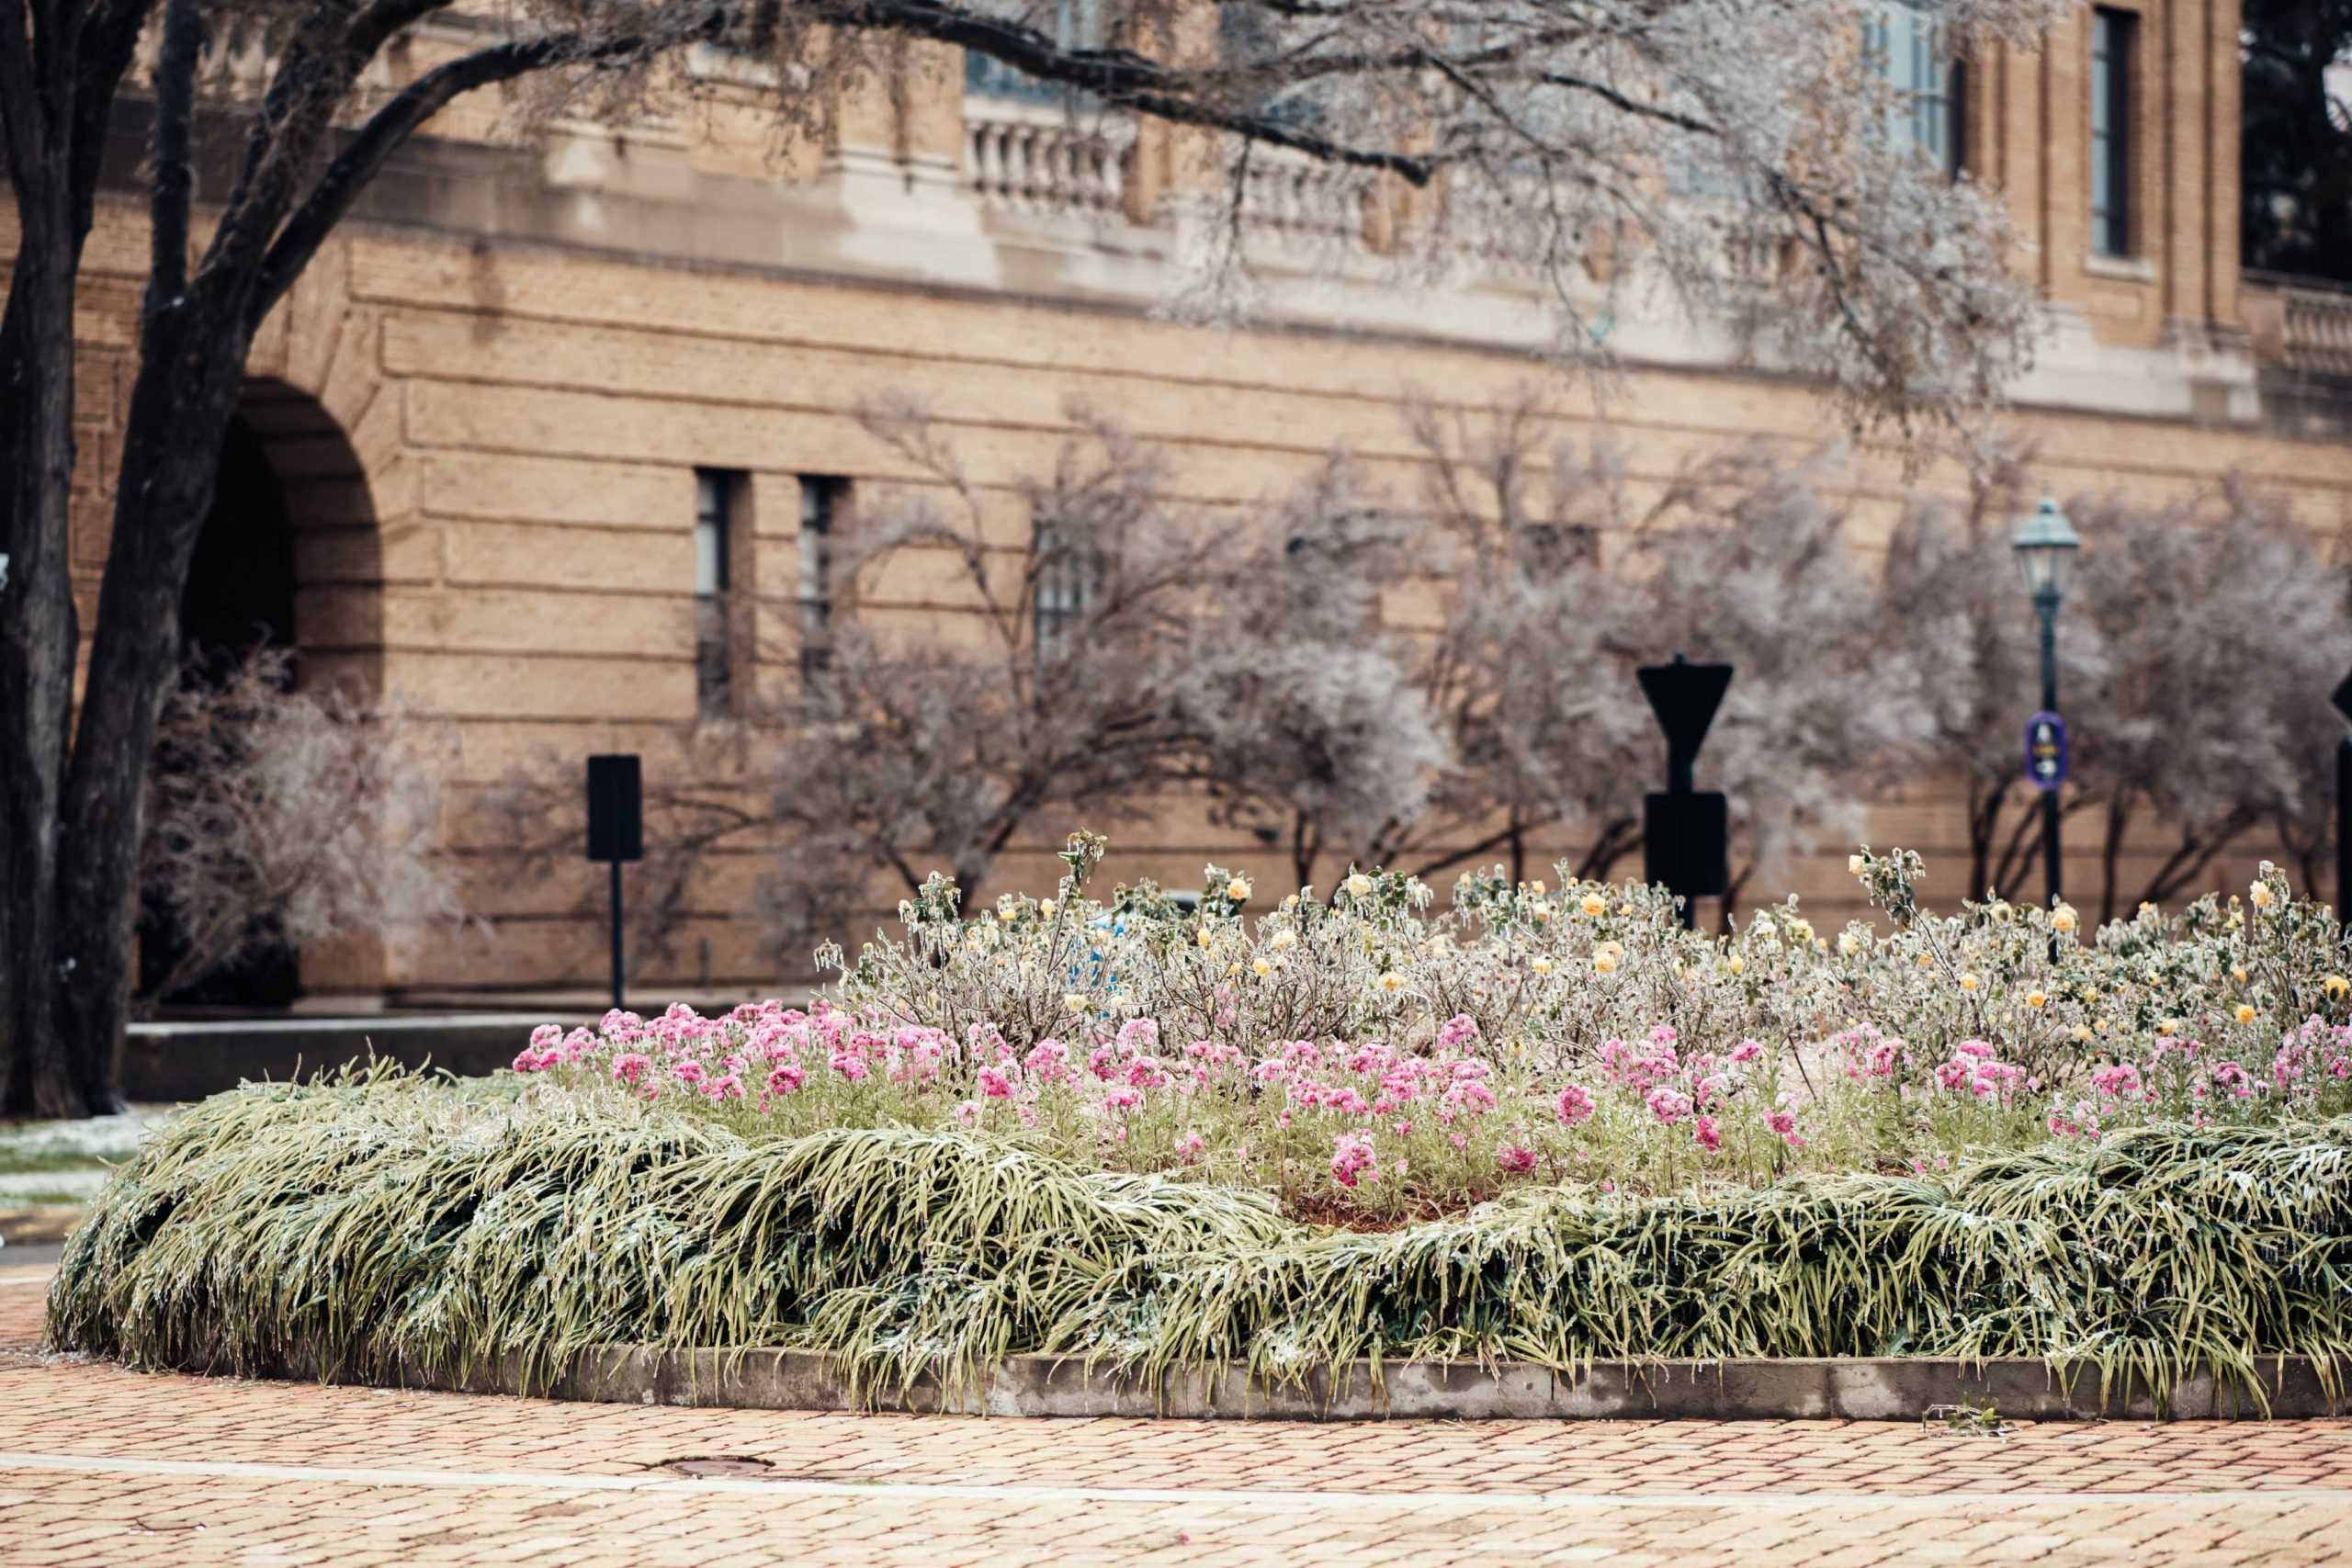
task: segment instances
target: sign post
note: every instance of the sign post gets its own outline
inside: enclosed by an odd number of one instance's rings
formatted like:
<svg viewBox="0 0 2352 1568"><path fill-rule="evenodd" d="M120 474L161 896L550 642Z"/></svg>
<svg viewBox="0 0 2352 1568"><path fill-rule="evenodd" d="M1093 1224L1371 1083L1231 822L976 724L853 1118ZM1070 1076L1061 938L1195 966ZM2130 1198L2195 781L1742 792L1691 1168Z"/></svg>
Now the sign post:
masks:
<svg viewBox="0 0 2352 1568"><path fill-rule="evenodd" d="M1668 740L1668 790L1645 796L1645 879L1665 886L1680 899L1685 927L1695 928L1695 899L1703 897L1722 897L1729 891L1727 797L1720 792L1696 792L1693 787L1694 760L1735 671L1729 664L1691 664L1679 652L1669 665L1641 667L1635 672Z"/></svg>
<svg viewBox="0 0 2352 1568"><path fill-rule="evenodd" d="M612 1006L616 1010L624 1006L624 937L622 863L642 859L640 759L633 754L594 755L587 759L588 860L607 862L610 869L610 942Z"/></svg>

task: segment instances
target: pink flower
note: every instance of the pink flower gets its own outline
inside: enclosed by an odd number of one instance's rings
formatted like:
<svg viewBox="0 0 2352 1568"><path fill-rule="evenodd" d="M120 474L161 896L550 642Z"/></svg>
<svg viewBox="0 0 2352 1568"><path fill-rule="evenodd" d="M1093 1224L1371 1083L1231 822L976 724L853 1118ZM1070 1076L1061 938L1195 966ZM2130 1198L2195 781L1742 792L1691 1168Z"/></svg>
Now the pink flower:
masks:
<svg viewBox="0 0 2352 1568"><path fill-rule="evenodd" d="M1360 1180L1376 1179L1373 1141L1367 1134L1346 1134L1340 1136L1336 1142L1329 1164L1331 1178L1342 1186L1353 1189Z"/></svg>
<svg viewBox="0 0 2352 1568"><path fill-rule="evenodd" d="M1715 1120L1712 1116L1702 1114L1695 1118L1693 1125L1694 1139L1702 1147L1712 1152L1721 1147L1721 1137Z"/></svg>
<svg viewBox="0 0 2352 1568"><path fill-rule="evenodd" d="M1572 1125L1593 1115L1596 1101L1589 1092L1575 1085L1568 1085L1561 1090L1556 1100L1556 1116L1562 1124Z"/></svg>
<svg viewBox="0 0 2352 1568"><path fill-rule="evenodd" d="M1746 1039L1736 1043L1728 1055L1734 1064L1746 1065L1759 1059L1765 1051L1760 1043L1751 1039Z"/></svg>
<svg viewBox="0 0 2352 1568"><path fill-rule="evenodd" d="M636 1086L651 1066L650 1058L644 1054L630 1052L616 1055L611 1066L611 1077L630 1086Z"/></svg>
<svg viewBox="0 0 2352 1568"><path fill-rule="evenodd" d="M984 1066L978 1070L975 1079L983 1097L996 1099L1011 1099L1014 1092L1012 1081L1002 1070L995 1066Z"/></svg>
<svg viewBox="0 0 2352 1568"><path fill-rule="evenodd" d="M1456 1014L1441 1026L1436 1036L1436 1046L1442 1050L1453 1050L1478 1038L1480 1032L1475 1021L1465 1014Z"/></svg>
<svg viewBox="0 0 2352 1568"><path fill-rule="evenodd" d="M954 1114L957 1122L967 1128L975 1125L979 1118L981 1108L977 1100L967 1100L958 1103L955 1109Z"/></svg>
<svg viewBox="0 0 2352 1568"><path fill-rule="evenodd" d="M1197 1164L1206 1146L1205 1141L1196 1131L1189 1130L1176 1142L1175 1149L1183 1163L1187 1165Z"/></svg>
<svg viewBox="0 0 2352 1568"><path fill-rule="evenodd" d="M766 1091L772 1095L782 1095L797 1091L805 1080L805 1071L797 1062L785 1061L775 1066L768 1074L765 1080Z"/></svg>
<svg viewBox="0 0 2352 1568"><path fill-rule="evenodd" d="M1532 1151L1518 1145L1509 1145L1502 1147L1497 1155L1497 1163L1502 1170L1515 1174L1523 1174L1535 1168L1538 1159Z"/></svg>
<svg viewBox="0 0 2352 1568"><path fill-rule="evenodd" d="M1645 1099L1645 1105L1659 1122L1672 1125L1691 1114L1692 1104L1690 1097L1667 1085L1659 1085L1650 1090Z"/></svg>
<svg viewBox="0 0 2352 1568"><path fill-rule="evenodd" d="M1042 1041L1031 1050L1023 1060L1024 1069L1033 1080L1041 1084L1052 1084L1065 1081L1069 1077L1069 1048L1057 1039L1049 1038Z"/></svg>

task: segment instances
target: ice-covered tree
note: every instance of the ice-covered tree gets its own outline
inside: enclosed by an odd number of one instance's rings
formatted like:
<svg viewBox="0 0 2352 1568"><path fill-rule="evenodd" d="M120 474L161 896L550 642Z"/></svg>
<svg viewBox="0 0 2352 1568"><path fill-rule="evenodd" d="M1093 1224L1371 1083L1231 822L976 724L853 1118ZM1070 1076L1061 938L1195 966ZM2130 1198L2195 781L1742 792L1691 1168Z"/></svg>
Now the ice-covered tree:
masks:
<svg viewBox="0 0 2352 1568"><path fill-rule="evenodd" d="M763 63L780 124L816 136L861 92L903 100L910 71L944 72L952 47L1069 90L1076 113L1154 119L1181 128L1213 176L1193 190L1185 226L1207 274L1199 297L1232 300L1256 261L1248 196L1267 156L1301 156L1354 173L1363 234L1406 275L1476 261L1530 276L1555 308L1556 346L1589 351L1596 314L1673 307L1738 322L1765 360L1819 378L1856 413L1905 419L1986 397L2021 365L2034 325L2031 292L2004 267L2011 243L1997 200L1887 133L1905 103L1860 43L1871 0L1100 0L1100 31L1071 30L1053 0L0 0L0 150L15 206L15 246L0 344L0 1038L8 1106L62 1112L107 1104L128 996L146 775L177 661L176 611L254 336L396 152L463 96L499 88L513 103L615 114L700 90L682 57L705 47ZM119 106L151 127L135 180L151 231L148 288L139 320L105 571L85 682L69 566L76 455L74 327L81 254L95 220ZM2058 0L1946 0L1948 36L2032 35L2059 13ZM406 30L448 12L482 26L469 51L417 71L397 60ZM214 68L229 56L259 61L258 72Z"/></svg>

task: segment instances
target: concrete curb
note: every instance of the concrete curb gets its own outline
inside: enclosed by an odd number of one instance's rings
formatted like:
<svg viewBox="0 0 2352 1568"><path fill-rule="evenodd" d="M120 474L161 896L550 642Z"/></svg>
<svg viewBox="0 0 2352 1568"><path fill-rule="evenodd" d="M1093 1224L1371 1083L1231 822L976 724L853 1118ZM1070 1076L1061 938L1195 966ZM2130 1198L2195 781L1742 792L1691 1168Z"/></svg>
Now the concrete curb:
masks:
<svg viewBox="0 0 2352 1568"><path fill-rule="evenodd" d="M669 1350L620 1346L592 1354L553 1388L527 1387L514 1361L461 1379L401 1378L401 1386L607 1403L831 1412L873 1411L1035 1417L1247 1418L1343 1421L1379 1419L1789 1419L1918 1420L1936 1405L1989 1404L2005 1419L2054 1420L2261 1417L2265 1409L2207 1375L2183 1381L2161 1412L2143 1386L2102 1392L2095 1368L2065 1372L2044 1361L1895 1358L1605 1363L1569 1374L1525 1363L1389 1363L1376 1382L1368 1361L1270 1388L1230 1364L1173 1372L1158 1387L1069 1359L1022 1354L990 1364L974 1385L854 1386L828 1355L801 1349ZM2256 1362L2271 1417L2352 1416L2352 1388L2331 1396L2310 1359L2280 1356Z"/></svg>

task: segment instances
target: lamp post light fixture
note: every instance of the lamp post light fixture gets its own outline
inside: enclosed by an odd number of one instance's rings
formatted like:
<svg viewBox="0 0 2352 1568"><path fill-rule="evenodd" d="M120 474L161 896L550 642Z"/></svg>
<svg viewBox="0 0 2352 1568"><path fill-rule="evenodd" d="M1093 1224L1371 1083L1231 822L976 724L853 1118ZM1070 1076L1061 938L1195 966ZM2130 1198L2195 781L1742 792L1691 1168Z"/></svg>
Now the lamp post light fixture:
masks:
<svg viewBox="0 0 2352 1568"><path fill-rule="evenodd" d="M2082 541L2054 501L2045 497L2012 538L2012 549L2039 619L2042 707L2029 723L2027 734L2027 781L2043 791L2043 848L2048 904L2054 908L2062 894L2058 788L2065 777L2068 761L2065 728L2058 711L2056 642L2056 618L2071 580Z"/></svg>

